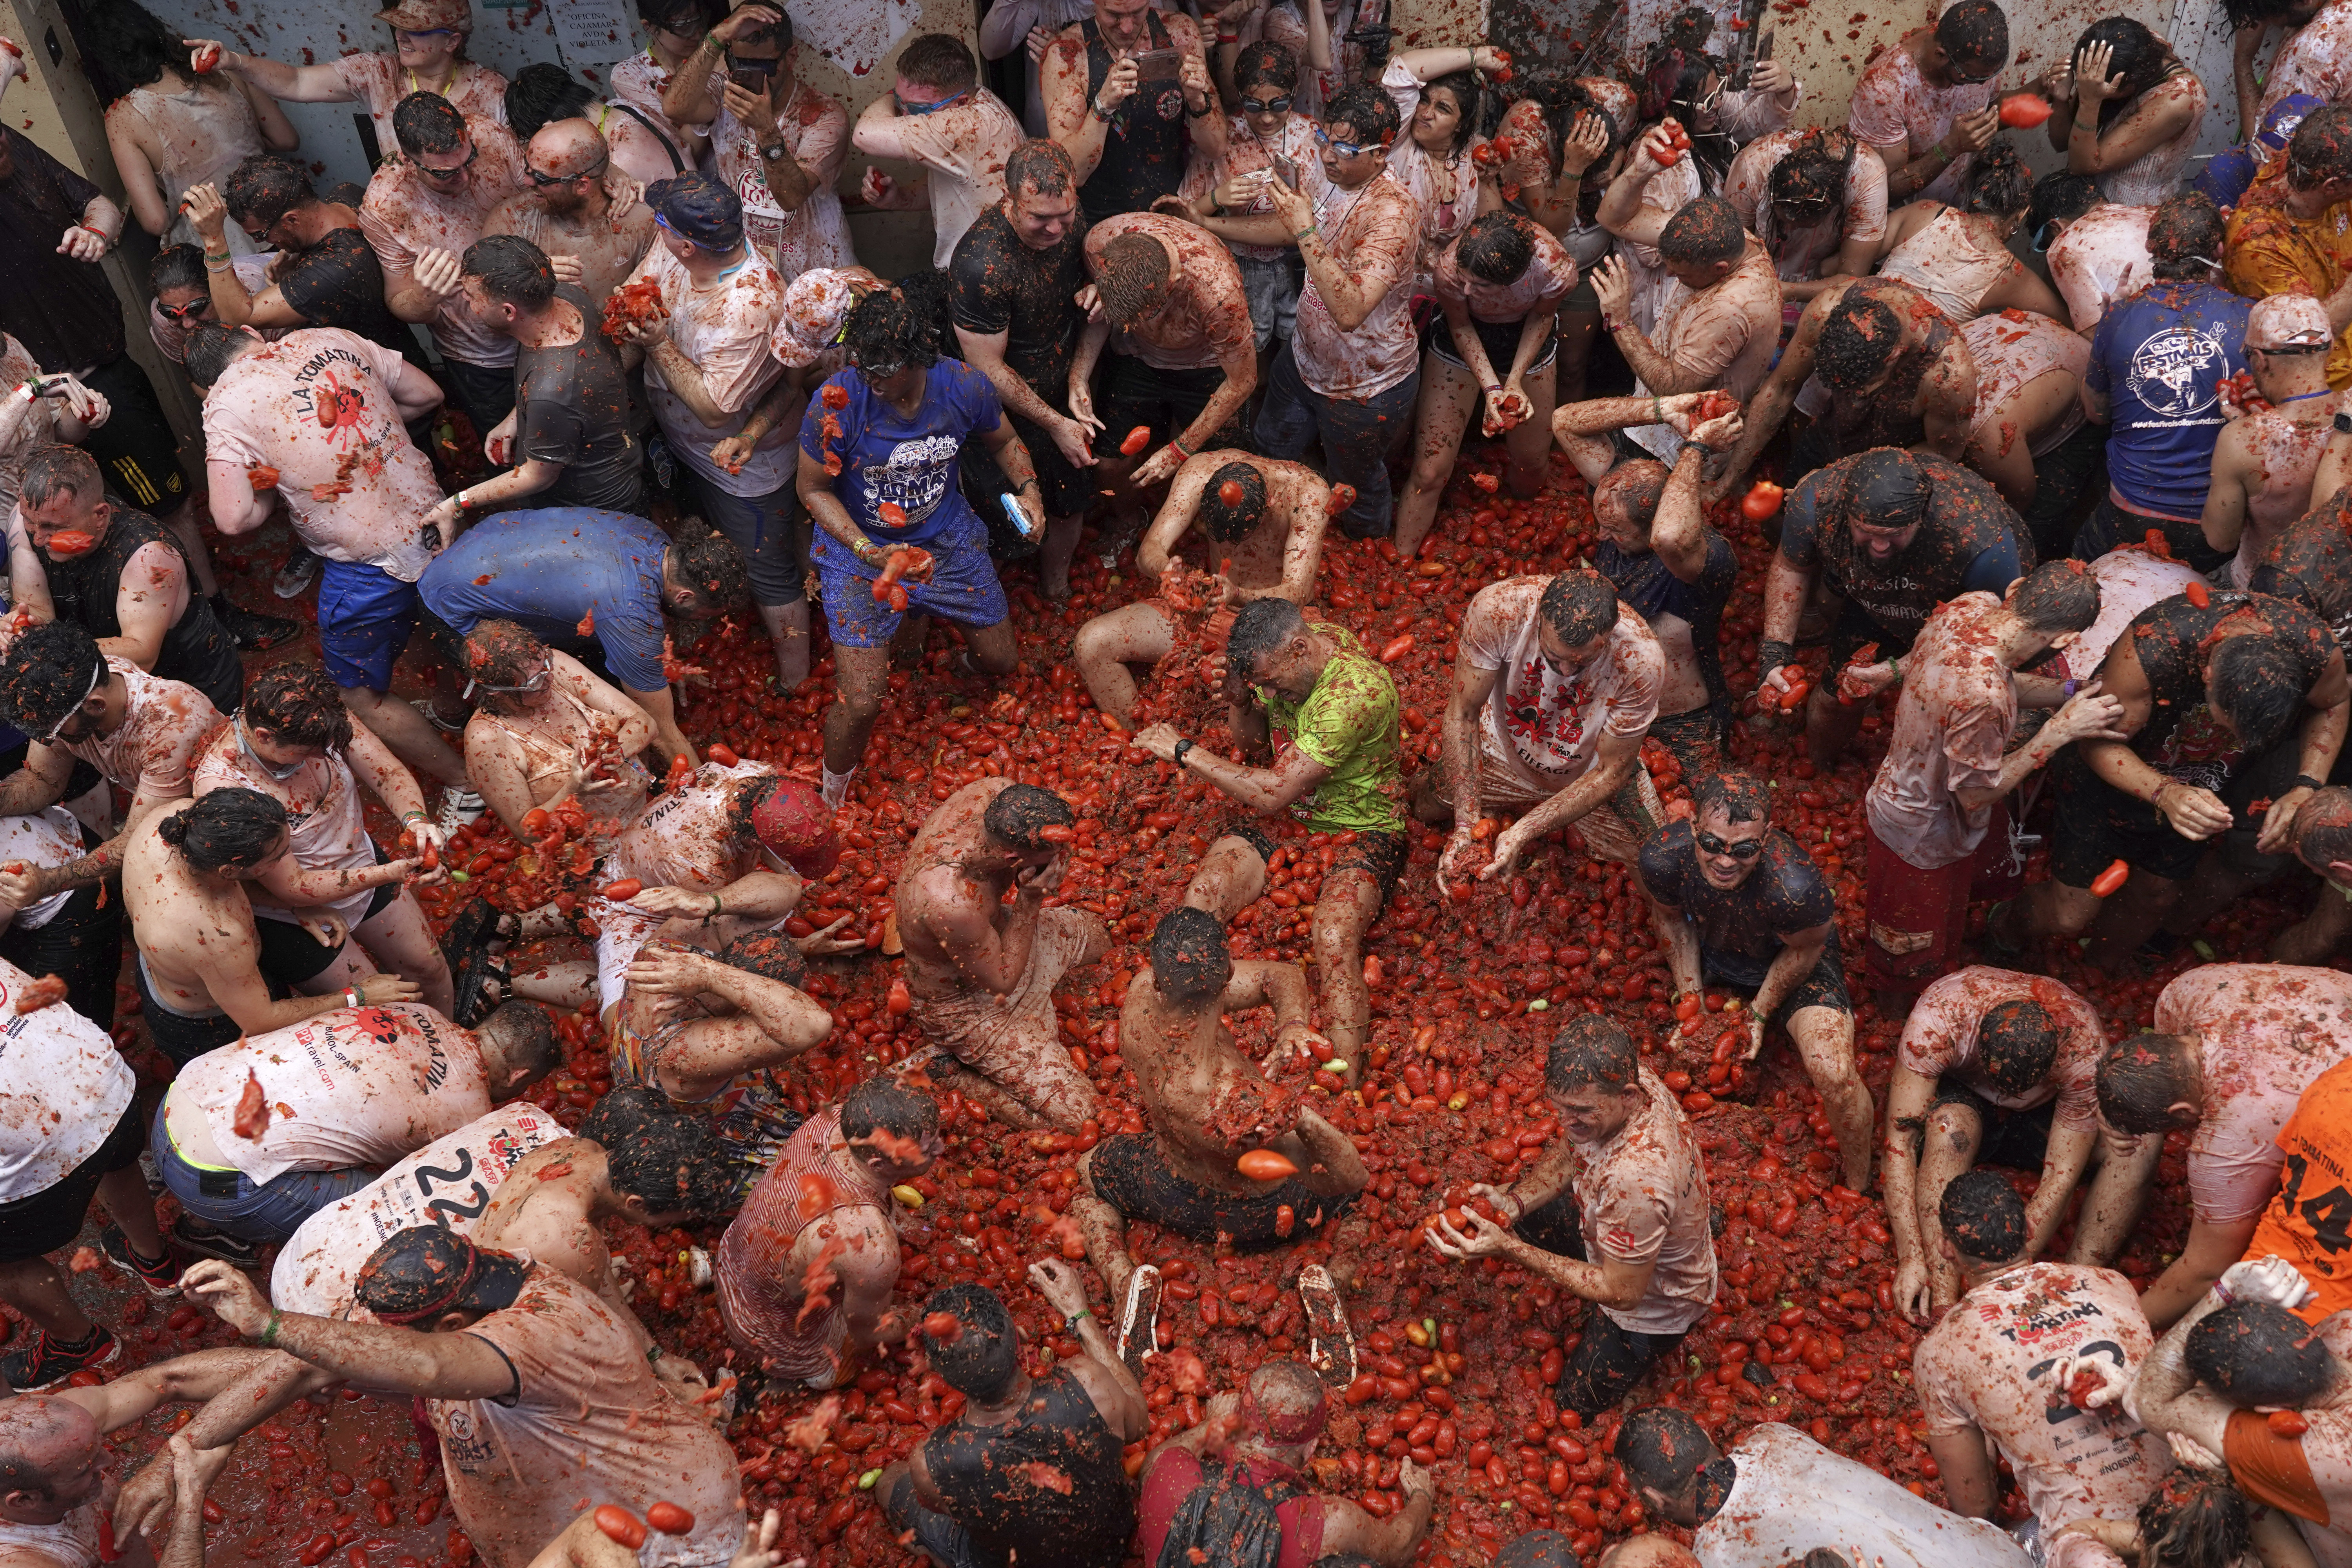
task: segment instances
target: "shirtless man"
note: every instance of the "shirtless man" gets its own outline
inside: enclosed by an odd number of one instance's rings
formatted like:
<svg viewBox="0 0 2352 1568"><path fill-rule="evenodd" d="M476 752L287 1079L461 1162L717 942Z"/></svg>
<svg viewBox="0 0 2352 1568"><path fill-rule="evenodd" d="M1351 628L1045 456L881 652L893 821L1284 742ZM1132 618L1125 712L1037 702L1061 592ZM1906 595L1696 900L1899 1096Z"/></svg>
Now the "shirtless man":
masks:
<svg viewBox="0 0 2352 1568"><path fill-rule="evenodd" d="M307 952L268 968L275 955L257 927L244 884L257 879L290 849L287 813L277 800L249 790L226 787L194 802L172 804L141 819L125 837L122 866L124 900L142 949L136 974L154 1044L178 1065L238 1038L286 1027L335 1009L417 1000L421 988L399 975L377 973L336 916L309 917L298 934L331 955L326 965L293 980L313 960ZM355 889L404 878L418 863L406 859L341 875Z"/></svg>
<svg viewBox="0 0 2352 1568"><path fill-rule="evenodd" d="M772 1373L821 1389L837 1387L863 1350L904 1340L911 1326L891 1304L900 1263L892 1186L922 1179L940 1157L940 1110L931 1100L882 1075L857 1083L839 1106L814 1114L788 1142L721 1237L716 1255L716 1288L721 1316L736 1346Z"/></svg>
<svg viewBox="0 0 2352 1568"><path fill-rule="evenodd" d="M2310 510L2319 463L2330 442L2331 414L2336 405L2327 384L2326 361L2336 335L2326 306L2308 295L2281 293L2259 300L2249 312L2243 352L2260 395L2273 406L2233 420L2224 426L2214 446L2210 483L2200 521L2206 543L2216 551L2236 552L2230 568L2234 585L2246 588L2281 528Z"/></svg>
<svg viewBox="0 0 2352 1568"><path fill-rule="evenodd" d="M1079 629L1073 647L1078 670L1099 710L1130 724L1138 695L1130 666L1151 668L1169 656L1185 634L1197 626L1204 652L1218 653L1230 628L1233 610L1258 597L1276 596L1299 605L1313 599L1332 490L1320 475L1306 466L1227 449L1198 454L1179 469L1159 514L1137 549L1137 570L1161 582L1162 594L1096 616ZM1175 556L1178 544L1197 532L1203 563L1195 569ZM1201 601L1185 605L1178 595Z"/></svg>
<svg viewBox="0 0 2352 1568"><path fill-rule="evenodd" d="M613 165L604 137L583 118L552 121L530 138L523 155L526 186L497 205L483 226L483 236L513 235L528 239L549 257L560 282L578 285L600 312L608 296L635 270L655 241L656 216L643 199L639 183Z"/></svg>
<svg viewBox="0 0 2352 1568"><path fill-rule="evenodd" d="M2092 357L2090 342L2048 316L2026 310L2008 310L1978 316L1959 331L1978 373L1963 461L1990 482L2019 514L2040 555L2049 561L2067 558L2078 517L2097 500L2091 489L2099 473L2107 438L2105 427L2085 418L2082 384Z"/></svg>
<svg viewBox="0 0 2352 1568"><path fill-rule="evenodd" d="M333 1011L208 1052L182 1066L153 1118L150 1144L159 1172L183 1206L182 1233L192 1224L200 1238L222 1232L247 1243L284 1241L312 1214L373 1184L381 1169L488 1113L493 1102L515 1099L560 1064L562 1056L544 1009L520 1002L505 1004L476 1031L462 1030L428 1007L413 1004ZM246 1247L242 1258L200 1244L190 1249L239 1263L258 1263L258 1248Z"/></svg>
<svg viewBox="0 0 2352 1568"><path fill-rule="evenodd" d="M2160 1140L2131 1140L2103 1134L2094 1078L2106 1042L2098 1014L2089 1002L2054 979L1974 964L1946 975L1923 991L1906 1019L1888 1094L1882 1181L1897 1259L1895 1306L1922 1322L1960 1295L1961 1269L1948 1254L1937 1217L1946 1190L1995 1143L2033 1136L2022 1119L2040 1106L2053 1106L2023 1253L2037 1258L2047 1249L2092 1163L2101 1165L2085 1198L2069 1258L2077 1263L2104 1263L2120 1250L2150 1179Z"/></svg>
<svg viewBox="0 0 2352 1568"><path fill-rule="evenodd" d="M1051 992L1066 972L1091 963L1107 950L1109 939L1100 918L1076 909L1044 907L1066 869L1068 839L1076 816L1067 803L1045 789L985 778L962 787L934 811L908 851L894 895L915 1022L935 1048L924 1068L934 1080L981 1102L996 1121L1023 1129L1049 1124L1073 1131L1095 1113L1096 1092L1062 1046Z"/></svg>
<svg viewBox="0 0 2352 1568"><path fill-rule="evenodd" d="M1593 515L1601 537L1591 554L1594 567L1650 627L1665 658L1665 677L1649 736L1668 749L1693 780L1723 765L1719 749L1728 738L1731 701L1720 654L1719 629L1738 574L1737 557L1728 541L1704 521L1699 500L1702 460L1736 442L1742 426L1736 411L1691 428L1706 393L1684 393L1660 399L1621 397L1572 404L1554 413L1553 437L1591 488ZM1671 468L1651 458L1619 462L1608 433L1649 421L1657 411L1684 442Z"/></svg>
<svg viewBox="0 0 2352 1568"><path fill-rule="evenodd" d="M519 841L541 837L524 820L535 809L556 815L566 801L576 801L589 820L584 837L600 851L644 812L652 781L637 757L655 738L655 722L629 697L597 677L569 654L553 651L511 620L481 619L464 639L465 668L478 705L465 727L464 742L467 773L475 787Z"/></svg>
<svg viewBox="0 0 2352 1568"><path fill-rule="evenodd" d="M1710 502L1727 497L1785 421L1791 405L1814 416L1813 423L1793 438L1785 482L1790 483L1825 463L1876 447L1913 447L1958 463L1963 458L1976 397L1976 368L1966 344L1940 311L1906 285L1892 279L1867 278L1833 284L1812 297L1774 369L1745 409L1744 434L1705 496Z"/></svg>
<svg viewBox="0 0 2352 1568"><path fill-rule="evenodd" d="M63 800L78 761L92 766L106 783L131 794L131 806L121 827L97 848L62 864L30 868L19 906L59 891L103 881L118 870L131 835L156 811L192 794L192 773L207 736L221 723L220 715L195 688L150 676L127 660L103 655L87 631L74 622L43 622L17 635L0 654L0 714L30 739L23 767L0 782L0 817L32 814ZM111 816L110 802L94 825L100 830Z"/></svg>
<svg viewBox="0 0 2352 1568"><path fill-rule="evenodd" d="M1442 767L1423 769L1416 778L1411 805L1420 821L1454 826L1436 874L1442 889L1474 877L1485 882L1507 874L1543 835L1573 823L1596 856L1629 865L1664 810L1640 759L1640 745L1658 713L1667 665L1656 635L1599 573L1575 568L1550 578L1515 576L1478 590L1462 620L1450 700L1442 726ZM1495 837L1491 851L1475 837L1476 823L1493 810L1518 810L1519 819Z"/></svg>
<svg viewBox="0 0 2352 1568"><path fill-rule="evenodd" d="M2276 964L2210 964L2187 971L2158 994L2152 1030L2108 1047L2095 1076L2100 1110L2109 1127L2136 1138L2189 1133L2186 1162L2191 1224L2180 1254L2140 1297L2148 1321L2159 1331L2174 1323L2245 1249L2280 1182L2284 1155L2276 1141L2304 1092L2320 1074L2352 1054L2352 978L2337 971Z"/></svg>
<svg viewBox="0 0 2352 1568"><path fill-rule="evenodd" d="M2084 1407L2066 1396L2071 1370L2084 1361L2126 1379L2147 1357L2154 1339L2126 1279L2104 1268L2035 1260L2026 1205L2002 1176L1974 1171L1956 1178L1940 1197L1941 1250L1966 1278L1966 1292L1914 1352L1913 1373L1926 1416L1925 1437L1943 1476L1948 1505L1960 1516L1999 1521L2000 1459L2011 1466L2053 1562L2064 1568L2119 1568L2120 1558L2065 1529L2079 1521L2131 1521L2175 1468L2166 1443L2122 1408Z"/></svg>
<svg viewBox="0 0 2352 1568"><path fill-rule="evenodd" d="M1133 1334L1151 1331L1159 1271L1136 1266L1124 1247L1124 1225L1139 1219L1197 1241L1248 1252L1337 1237L1330 1226L1370 1177L1352 1142L1307 1105L1298 1078L1281 1088L1237 1048L1225 1017L1268 1006L1276 1019L1268 1066L1293 1048L1319 1058L1330 1047L1307 1023L1309 992L1303 973L1293 963L1232 960L1223 925L1206 910L1181 906L1160 920L1150 941L1150 967L1129 983L1120 1016L1121 1049L1135 1068L1150 1135L1113 1134L1081 1157L1078 1169L1087 1189L1071 1205L1089 1257L1121 1309L1118 1342L1131 1359ZM1269 1149L1291 1162L1298 1173L1266 1183L1237 1173L1235 1160L1254 1149Z"/></svg>

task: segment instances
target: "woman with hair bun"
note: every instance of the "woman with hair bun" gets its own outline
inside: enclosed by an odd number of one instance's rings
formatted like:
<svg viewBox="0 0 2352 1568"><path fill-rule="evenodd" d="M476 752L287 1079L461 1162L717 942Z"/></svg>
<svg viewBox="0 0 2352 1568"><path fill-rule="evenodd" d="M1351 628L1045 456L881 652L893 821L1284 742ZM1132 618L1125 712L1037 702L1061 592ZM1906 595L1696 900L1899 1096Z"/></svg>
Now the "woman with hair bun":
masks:
<svg viewBox="0 0 2352 1568"><path fill-rule="evenodd" d="M1879 275L1905 282L1938 307L1955 327L2012 307L2066 321L2066 309L2050 286L2019 262L2006 247L2032 205L2032 179L2009 137L1997 137L1975 157L1960 186L1957 206L1932 201L1915 201L1893 214L1877 252Z"/></svg>

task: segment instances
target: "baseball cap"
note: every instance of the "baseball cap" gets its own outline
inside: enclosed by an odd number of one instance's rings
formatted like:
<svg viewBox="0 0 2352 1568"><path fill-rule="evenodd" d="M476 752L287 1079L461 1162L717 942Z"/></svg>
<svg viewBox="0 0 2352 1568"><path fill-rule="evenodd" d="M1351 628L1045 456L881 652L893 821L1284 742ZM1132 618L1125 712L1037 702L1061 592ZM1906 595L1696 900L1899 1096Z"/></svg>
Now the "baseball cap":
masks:
<svg viewBox="0 0 2352 1568"><path fill-rule="evenodd" d="M664 225L680 237L707 250L723 252L732 249L743 240L740 200L726 185L707 174L689 173L655 183L646 188L644 198Z"/></svg>
<svg viewBox="0 0 2352 1568"><path fill-rule="evenodd" d="M796 369L809 366L834 346L856 296L845 269L818 268L799 275L786 288L782 310L771 336L771 350L782 363Z"/></svg>
<svg viewBox="0 0 2352 1568"><path fill-rule="evenodd" d="M2274 352L2285 349L2316 347L2332 342L2334 334L2326 307L2313 295L2284 292L2258 300L2250 311L2244 342L2246 348Z"/></svg>
<svg viewBox="0 0 2352 1568"><path fill-rule="evenodd" d="M2326 100L2308 94L2292 94L2279 100L2273 108L2254 139L2268 150L2273 152L2285 148L2295 129L2309 113L2326 106Z"/></svg>
<svg viewBox="0 0 2352 1568"><path fill-rule="evenodd" d="M804 879L821 878L830 872L841 859L842 845L833 827L833 813L815 788L798 779L783 778L753 807L750 822L759 841L790 864Z"/></svg>
<svg viewBox="0 0 2352 1568"><path fill-rule="evenodd" d="M509 1254L480 1250L469 1240L438 1225L411 1226L389 1237L365 1259L354 1279L354 1299L382 1323L402 1325L422 1322L450 1311L489 1312L512 1305L529 1273L529 1263Z"/></svg>
<svg viewBox="0 0 2352 1568"><path fill-rule="evenodd" d="M375 13L377 18L398 29L418 31L448 28L469 33L474 27L470 0L401 0L400 4Z"/></svg>

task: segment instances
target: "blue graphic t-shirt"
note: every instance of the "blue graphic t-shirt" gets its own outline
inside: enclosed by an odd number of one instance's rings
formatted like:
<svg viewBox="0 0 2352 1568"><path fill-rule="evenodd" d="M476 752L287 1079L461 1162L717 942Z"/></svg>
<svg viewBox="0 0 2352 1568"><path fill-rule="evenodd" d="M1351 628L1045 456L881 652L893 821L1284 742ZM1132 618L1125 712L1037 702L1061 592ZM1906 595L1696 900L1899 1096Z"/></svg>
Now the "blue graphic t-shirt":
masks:
<svg viewBox="0 0 2352 1568"><path fill-rule="evenodd" d="M2108 310L2097 327L2085 385L2110 398L2109 476L2115 491L2131 509L2191 521L2200 516L2210 484L2211 454L2224 423L2219 382L2244 368L2242 345L2252 301L2210 284L2158 282Z"/></svg>
<svg viewBox="0 0 2352 1568"><path fill-rule="evenodd" d="M824 384L845 390L849 402L836 411L826 408L823 390L810 399L801 432L801 448L821 464L829 450L839 455L842 466L831 487L860 529L879 544L909 543L926 547L958 531L960 524L979 522L958 487L959 452L967 437L994 430L1003 420L999 395L985 376L960 360L942 358L929 369L923 400L908 416L872 392L856 369L843 369ZM904 510L904 527L884 523L880 509L887 501ZM825 432L828 416L837 422L841 434L834 438ZM831 537L817 530L819 547Z"/></svg>

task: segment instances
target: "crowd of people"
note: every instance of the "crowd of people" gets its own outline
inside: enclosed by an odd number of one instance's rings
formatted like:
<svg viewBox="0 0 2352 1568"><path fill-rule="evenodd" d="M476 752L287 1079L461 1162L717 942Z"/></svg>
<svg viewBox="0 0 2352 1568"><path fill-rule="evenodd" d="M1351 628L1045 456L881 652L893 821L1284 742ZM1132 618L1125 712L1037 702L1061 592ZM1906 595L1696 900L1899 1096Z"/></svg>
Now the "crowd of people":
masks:
<svg viewBox="0 0 2352 1568"><path fill-rule="evenodd" d="M2162 36L2112 16L2005 100L2012 19L1996 0L1958 0L1869 59L1843 123L1797 126L1808 85L1744 16L1685 8L1583 75L1483 44L1409 48L1360 0L996 0L978 33L1014 104L955 35L910 37L856 119L810 82L781 0L636 0L647 47L593 85L545 63L506 79L467 58L470 0L397 0L386 48L294 64L173 31L131 0L89 0L77 21L129 208L0 128L8 603L0 644L0 1301L23 1331L0 1364L0 1556L93 1568L138 1532L172 1568L202 1568L210 1487L245 1435L329 1387L412 1397L458 1530L492 1568L780 1568L782 1519L753 1516L729 1419L788 1400L812 1455L877 1366L914 1361L936 1429L860 1480L902 1549L947 1568L1404 1568L1428 1542L1444 1475L1571 1523L1492 1542L1508 1568L2327 1568L2352 1560L2351 1163L2352 701L2352 0L2231 0L2241 146L2190 174L2209 91ZM1470 1184L1408 1233L1416 1255L1580 1306L1525 1366L1528 1420L1460 1438L1451 1377L1534 1342L1462 1346L1454 1322L1360 1332L1396 1178L1372 1101L1463 1110L1451 1067L1394 1089L1373 928L1425 896L1423 978L1474 900L1553 924L1520 873L1546 862L1601 877L1646 919L1671 1008L1523 1001L1507 1179ZM1941 1500L1839 1452L1828 1423L1728 1425L1689 1384L1766 1386L1821 1342L1772 1338L1706 1374L1685 1342L1744 1308L1758 1213L1711 1197L1705 1116L1785 1039L1819 1138L1819 1203L1882 1215L1893 1274L1875 1304L1921 1330L1906 1376ZM1425 719L1380 649L1338 621L1335 555L1427 581L1465 479L1500 506L1565 494L1590 510L1589 550L1554 574L1496 576L1445 615L1451 680ZM1000 1290L908 1267L905 1216L937 1196L959 1118L1054 1153L1053 1255L1025 1268L1068 1349L1045 1362ZM1045 783L868 773L877 727L919 682L937 621L960 693L1052 667L1105 742ZM1064 884L1111 832L1087 774L1173 791L1210 821L1168 906L1114 924ZM821 733L769 763L688 723L690 658L737 626L765 646L744 700L779 704L829 679ZM651 1333L615 1263L630 1232L690 1227L731 1350L703 1366ZM96 1223L90 1259L249 1340L138 1367L58 1263ZM1170 1242L1281 1263L1232 1288L1277 1350L1221 1388L1160 1311L1203 1291ZM895 960L886 1004L923 1048L810 1091L793 1065L836 1037L823 976ZM155 241L148 330L203 408L184 462L102 263L133 219ZM1805 781L1867 762L1856 884L1792 813L1767 743ZM361 105L373 175L320 191L283 103ZM501 833L562 891L528 908L450 893L457 843ZM875 933L804 918L845 861L904 824ZM857 259L848 211L927 211L933 264L887 279ZM207 542L284 527L277 616L228 598ZM2175 965L2139 1032L2053 974L2053 950L2100 975ZM2200 934L2257 891L2298 911L2264 952L2218 963ZM2186 1190L2187 1235L2141 1289L2115 1268L2165 1189ZM609 1091L547 1110L572 1016L591 1018ZM197 1406L127 1481L107 1473L105 1438L171 1401ZM1079 984L1106 1005L1130 1098L1072 1047ZM1269 906L1296 913L1305 963L1256 955L1236 934ZM1088 548L1125 592L1081 616L1072 577ZM1881 1103L1861 1068L1868 1028L1898 1035ZM927 817L878 813L884 783L930 784ZM1725 1032L1696 1078L1669 1058L1714 1016ZM1049 645L1015 635L1014 592L1048 607ZM2042 126L2060 168L2033 178L2016 138Z"/></svg>

